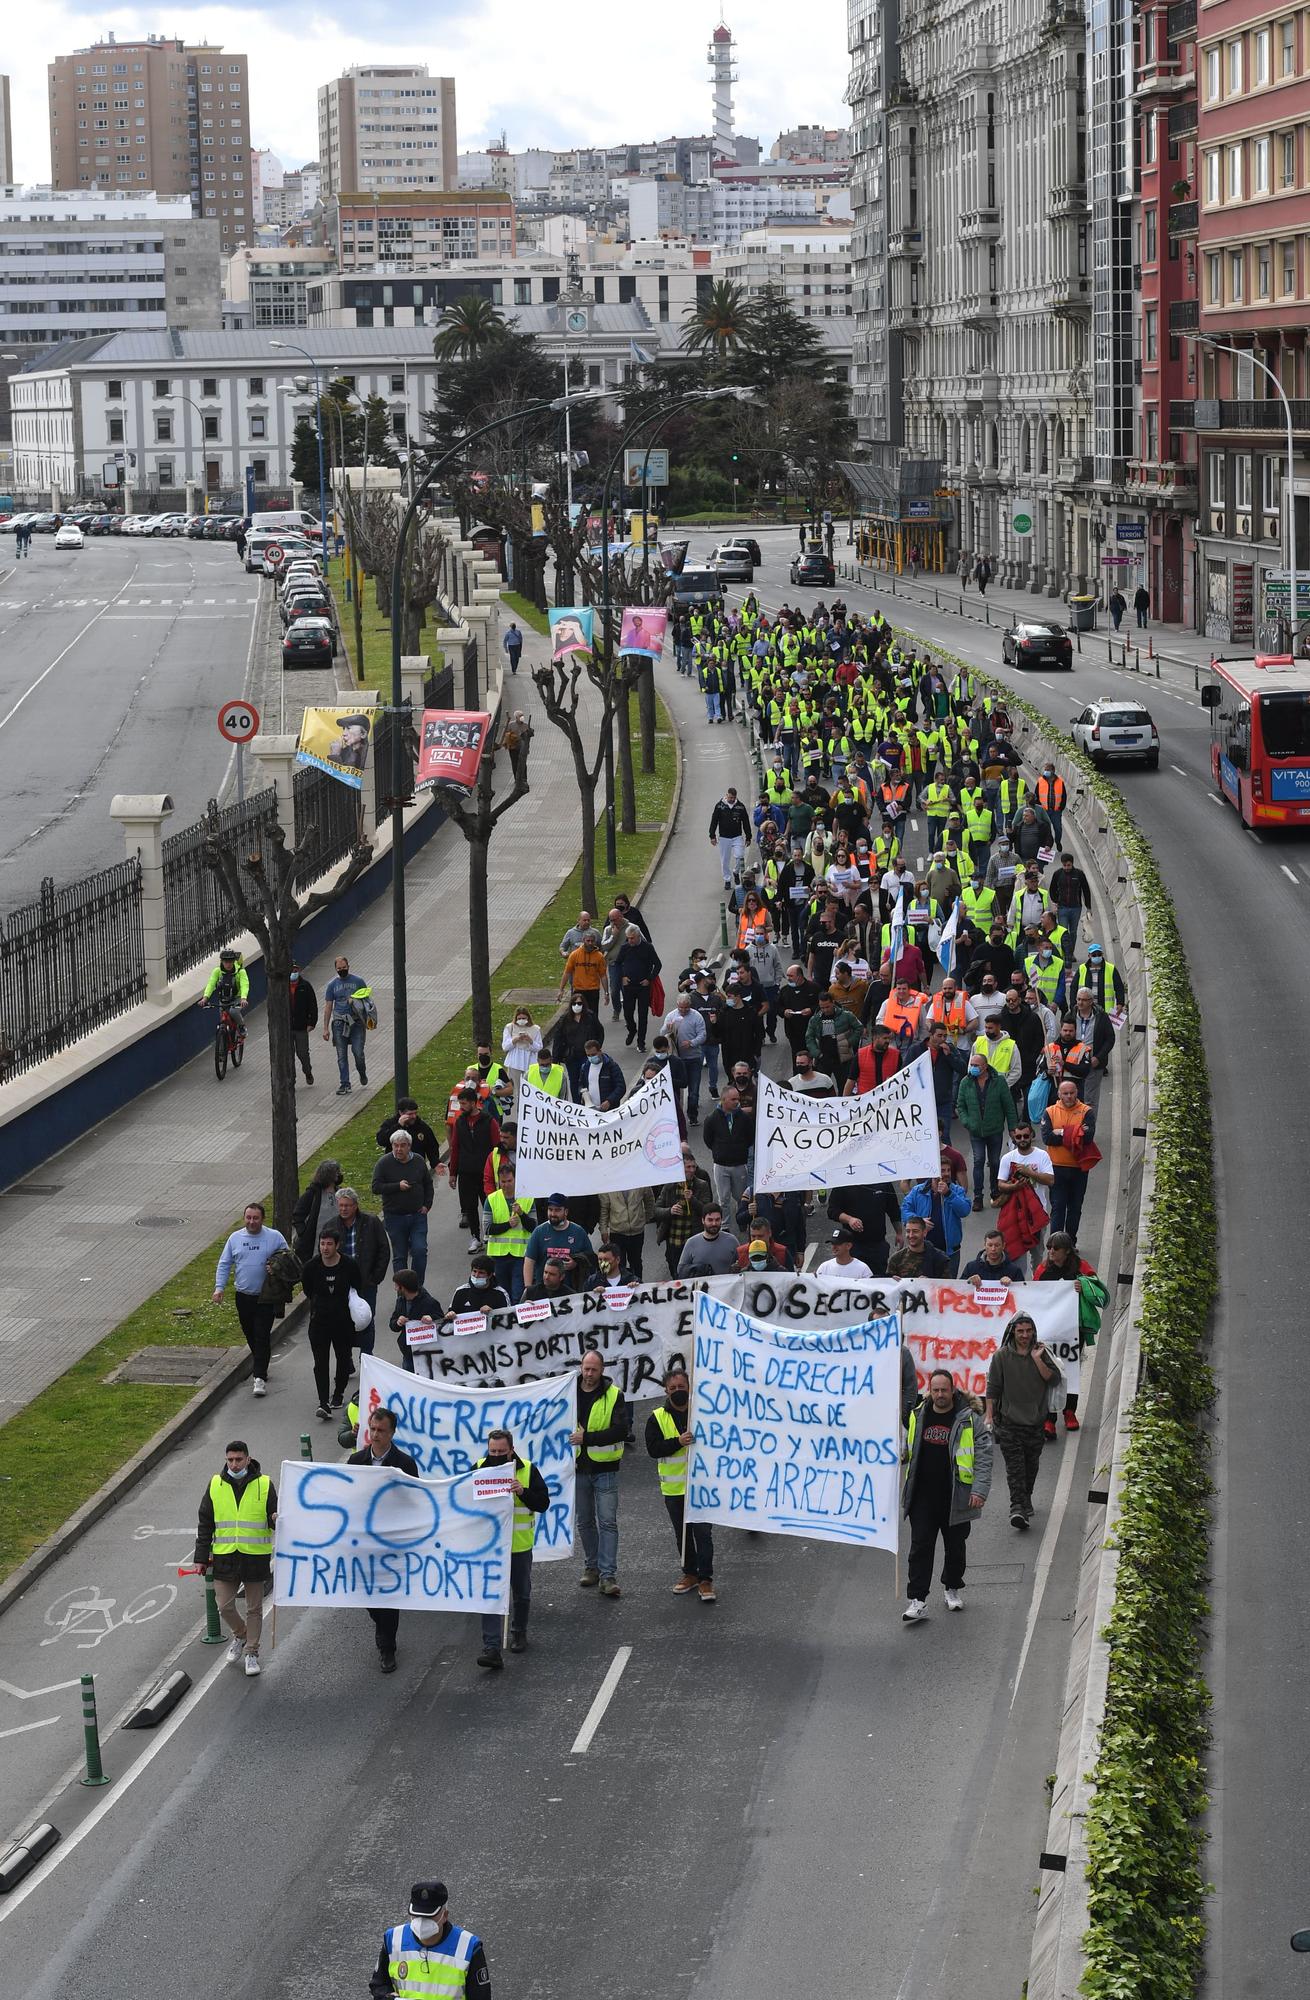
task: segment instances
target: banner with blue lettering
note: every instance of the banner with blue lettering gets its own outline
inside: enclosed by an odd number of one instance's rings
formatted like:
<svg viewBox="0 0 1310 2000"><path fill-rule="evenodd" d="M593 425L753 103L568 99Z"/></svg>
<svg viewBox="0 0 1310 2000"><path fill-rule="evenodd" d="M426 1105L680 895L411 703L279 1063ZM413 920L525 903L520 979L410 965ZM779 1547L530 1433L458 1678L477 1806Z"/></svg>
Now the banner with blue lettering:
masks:
<svg viewBox="0 0 1310 2000"><path fill-rule="evenodd" d="M278 1478L279 1503L274 1549L275 1599L282 1606L301 1608L379 1608L484 1613L502 1613L508 1605L513 1501L501 1474L472 1472L441 1481L416 1480L397 1470L371 1465L326 1464L284 1460Z"/></svg>
<svg viewBox="0 0 1310 2000"><path fill-rule="evenodd" d="M895 1551L898 1538L900 1322L896 1312L850 1325L803 1333L758 1320L705 1292L697 1297L690 1419L695 1441L690 1455L687 1519Z"/></svg>
<svg viewBox="0 0 1310 2000"><path fill-rule="evenodd" d="M519 1456L532 1462L543 1475L551 1496L550 1508L537 1518L533 1557L538 1561L563 1559L571 1555L574 1533L575 1450L568 1440L576 1425L576 1373L546 1377L512 1389L466 1387L453 1380L429 1380L413 1375L369 1353L361 1356L360 1390L361 1438L370 1412L381 1404L397 1417L396 1444L416 1458L422 1477L440 1479L469 1471L485 1454L491 1429L509 1429Z"/></svg>

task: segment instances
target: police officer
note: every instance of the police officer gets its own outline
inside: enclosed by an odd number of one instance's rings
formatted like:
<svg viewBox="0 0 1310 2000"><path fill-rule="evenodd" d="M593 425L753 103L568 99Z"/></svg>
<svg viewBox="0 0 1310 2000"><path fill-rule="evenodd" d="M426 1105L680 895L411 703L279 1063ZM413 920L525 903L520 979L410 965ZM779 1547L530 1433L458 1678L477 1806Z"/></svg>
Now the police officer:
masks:
<svg viewBox="0 0 1310 2000"><path fill-rule="evenodd" d="M467 1992L479 2000L490 2000L490 1983L484 1948L478 1936L449 1921L446 1885L438 1880L426 1880L412 1884L408 1921L388 1929L369 1983L372 2000L458 2000Z"/></svg>
<svg viewBox="0 0 1310 2000"><path fill-rule="evenodd" d="M685 1595L697 1592L702 1602L715 1603L712 1531L708 1523L684 1523L689 1446L693 1440L689 1419L689 1378L685 1368L674 1363L664 1375L665 1401L648 1417L645 1436L647 1452L656 1460L661 1491L682 1559L681 1575L673 1587L674 1594Z"/></svg>
<svg viewBox="0 0 1310 2000"><path fill-rule="evenodd" d="M246 1441L236 1439L225 1447L225 1467L211 1479L201 1500L193 1562L199 1569L212 1569L216 1600L220 1615L233 1635L226 1654L227 1663L234 1666L244 1660L244 1672L249 1678L260 1675L259 1651L264 1595L272 1576L273 1528L277 1511L277 1494L272 1480L261 1473L258 1461L251 1459ZM236 1608L238 1587L245 1589L245 1616Z"/></svg>
<svg viewBox="0 0 1310 2000"><path fill-rule="evenodd" d="M547 1512L550 1500L549 1490L539 1469L516 1453L511 1431L499 1427L488 1432L486 1453L477 1463L477 1469L492 1466L513 1467L514 1487L510 1582L511 1607L510 1650L517 1653L527 1649L526 1633L531 1599L533 1548L536 1530L536 1516ZM481 1667L498 1670L503 1667L500 1617L491 1613L482 1618L482 1650L476 1663Z"/></svg>

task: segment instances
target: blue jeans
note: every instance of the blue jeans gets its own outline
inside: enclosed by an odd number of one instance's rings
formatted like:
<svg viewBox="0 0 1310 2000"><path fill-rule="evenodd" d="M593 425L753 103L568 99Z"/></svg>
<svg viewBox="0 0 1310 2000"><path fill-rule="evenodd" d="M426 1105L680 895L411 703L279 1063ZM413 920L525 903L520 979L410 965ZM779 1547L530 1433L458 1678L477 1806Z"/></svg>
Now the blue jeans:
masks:
<svg viewBox="0 0 1310 2000"><path fill-rule="evenodd" d="M366 1081L365 1051L366 1031L362 1022L333 1019L332 1028L332 1042L337 1056L340 1082L345 1085L350 1083L349 1058L353 1053L355 1065L361 1082Z"/></svg>
<svg viewBox="0 0 1310 2000"><path fill-rule="evenodd" d="M493 1283L501 1284L509 1296L512 1304L516 1304L521 1300L524 1288L523 1279L523 1257L500 1255L493 1258Z"/></svg>
<svg viewBox="0 0 1310 2000"><path fill-rule="evenodd" d="M421 1285L426 1269L427 1259L428 1217L421 1212L388 1214L384 1211L383 1220L393 1252L393 1270L413 1269Z"/></svg>
<svg viewBox="0 0 1310 2000"><path fill-rule="evenodd" d="M620 1011L622 995L621 976L616 961L611 963L609 970L609 982L610 994L613 1016L617 1019Z"/></svg>
<svg viewBox="0 0 1310 2000"><path fill-rule="evenodd" d="M705 1050L705 1061L708 1072L708 1082L711 1090L717 1090L719 1079L719 1048L717 1044L708 1043Z"/></svg>
<svg viewBox="0 0 1310 2000"><path fill-rule="evenodd" d="M719 691L704 690L706 704L707 720L712 723L721 719L721 697Z"/></svg>
<svg viewBox="0 0 1310 2000"><path fill-rule="evenodd" d="M689 1117L698 1115L700 1088L704 1059L703 1053L697 1053L684 1056L680 1059L685 1090L685 1107Z"/></svg>
<svg viewBox="0 0 1310 2000"><path fill-rule="evenodd" d="M611 1581L616 1577L618 1541L618 1467L604 1467L595 1471L578 1470L576 1474L575 1505L578 1532L586 1569L599 1570L602 1580Z"/></svg>
<svg viewBox="0 0 1310 2000"><path fill-rule="evenodd" d="M357 1335L354 1342L361 1354L373 1352L376 1328L375 1319L361 1335ZM358 1288L359 1294L370 1307L370 1311L375 1313L378 1287L361 1284Z"/></svg>
<svg viewBox="0 0 1310 2000"><path fill-rule="evenodd" d="M1059 925L1067 930L1069 935L1069 948L1066 958L1070 958L1076 948L1079 926L1082 914L1082 906L1057 906L1057 916Z"/></svg>
<svg viewBox="0 0 1310 2000"><path fill-rule="evenodd" d="M971 1135L973 1158L973 1185L975 1198L982 1198L984 1194L984 1165L988 1171L988 1188L996 1188L1004 1137L1004 1131L984 1136Z"/></svg>
<svg viewBox="0 0 1310 2000"><path fill-rule="evenodd" d="M1059 809L1047 809L1047 816L1052 828L1054 846L1058 853L1062 845L1062 835L1063 811Z"/></svg>
<svg viewBox="0 0 1310 2000"><path fill-rule="evenodd" d="M532 1587L532 1549L512 1553L510 1568L510 1629L512 1634L525 1634L529 1617ZM482 1619L482 1643L484 1648L500 1650L504 1622L499 1614L485 1614Z"/></svg>

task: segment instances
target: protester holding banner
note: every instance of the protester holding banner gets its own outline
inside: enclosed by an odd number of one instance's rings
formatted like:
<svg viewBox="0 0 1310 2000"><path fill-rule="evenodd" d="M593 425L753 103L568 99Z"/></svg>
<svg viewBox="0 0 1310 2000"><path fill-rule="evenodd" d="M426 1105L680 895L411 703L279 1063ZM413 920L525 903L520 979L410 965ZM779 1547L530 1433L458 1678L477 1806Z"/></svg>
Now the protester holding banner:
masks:
<svg viewBox="0 0 1310 2000"><path fill-rule="evenodd" d="M511 1609L509 1631L510 1651L517 1653L525 1652L532 1588L533 1549L537 1516L547 1513L551 1496L540 1470L516 1451L511 1431L499 1427L488 1434L486 1453L478 1460L475 1469L503 1467L510 1471L514 1499L510 1577ZM482 1618L482 1648L476 1664L487 1669L502 1669L502 1621L489 1613Z"/></svg>
<svg viewBox="0 0 1310 2000"><path fill-rule="evenodd" d="M685 1521L688 1462L688 1450L695 1440L689 1423L690 1381L685 1367L675 1365L666 1371L664 1379L665 1399L647 1419L645 1438L647 1453L656 1460L661 1492L680 1553L680 1573L672 1594L686 1596L695 1592L703 1603L715 1603L712 1529L708 1523Z"/></svg>
<svg viewBox="0 0 1310 2000"><path fill-rule="evenodd" d="M390 1330L397 1334L402 1367L412 1374L415 1369L414 1351L406 1338L406 1330L409 1325L426 1322L439 1323L445 1316L445 1310L438 1299L424 1288L417 1273L406 1268L393 1273L397 1294L396 1303L388 1323Z"/></svg>
<svg viewBox="0 0 1310 2000"><path fill-rule="evenodd" d="M990 1491L993 1456L992 1434L978 1418L974 1400L958 1391L949 1370L939 1369L930 1374L928 1399L909 1413L901 1505L912 1529L907 1581L908 1597L901 1621L909 1625L922 1620L931 1589L932 1565L939 1534L943 1545L942 1585L948 1611L962 1612L967 1542L971 1524L980 1514Z"/></svg>
<svg viewBox="0 0 1310 2000"><path fill-rule="evenodd" d="M523 1289L523 1263L528 1241L536 1225L533 1204L516 1196L514 1165L506 1160L500 1165L497 1189L488 1198L483 1210L483 1223L487 1252L493 1260L499 1283L515 1304L521 1298Z"/></svg>
<svg viewBox="0 0 1310 2000"><path fill-rule="evenodd" d="M525 1287L531 1287L538 1281L546 1265L554 1263L566 1268L572 1260L578 1259L590 1264L593 1260L592 1244L587 1231L570 1219L568 1199L562 1193L554 1192L547 1197L547 1220L537 1225L529 1238L524 1254L523 1279Z"/></svg>
<svg viewBox="0 0 1310 2000"><path fill-rule="evenodd" d="M384 1407L378 1407L369 1413L365 1444L349 1456L347 1464L397 1470L408 1477L418 1478L418 1467L414 1458L394 1443L397 1422L394 1412ZM369 1607L381 1672L388 1675L396 1670L399 1611L388 1606Z"/></svg>
<svg viewBox="0 0 1310 2000"><path fill-rule="evenodd" d="M578 1425L570 1439L577 1451L575 1499L577 1534L582 1546L584 1564L580 1587L598 1587L602 1596L617 1599L621 1593L617 1577L618 1539L618 1477L630 1424L625 1400L617 1385L604 1373L601 1355L590 1350L581 1363L578 1385Z"/></svg>

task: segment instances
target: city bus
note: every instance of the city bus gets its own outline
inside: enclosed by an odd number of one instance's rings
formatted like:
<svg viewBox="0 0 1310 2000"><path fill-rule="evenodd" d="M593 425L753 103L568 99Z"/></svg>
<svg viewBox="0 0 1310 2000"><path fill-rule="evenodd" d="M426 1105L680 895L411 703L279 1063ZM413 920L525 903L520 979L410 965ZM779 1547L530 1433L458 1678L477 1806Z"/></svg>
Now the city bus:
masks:
<svg viewBox="0 0 1310 2000"><path fill-rule="evenodd" d="M1211 766L1216 789L1236 808L1245 827L1310 824L1310 667L1294 662L1290 655L1258 655L1252 660L1212 660L1209 680L1201 687L1201 703L1212 715Z"/></svg>

